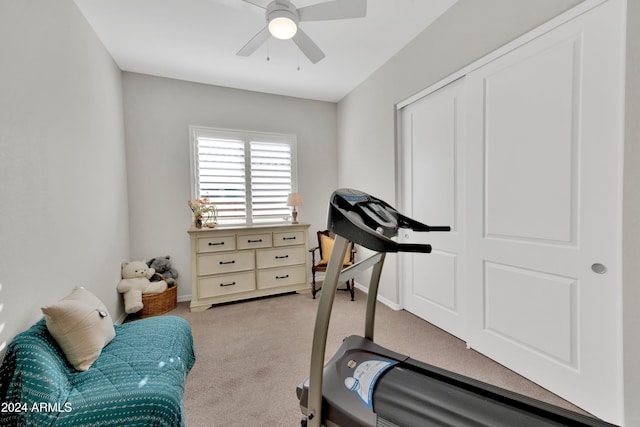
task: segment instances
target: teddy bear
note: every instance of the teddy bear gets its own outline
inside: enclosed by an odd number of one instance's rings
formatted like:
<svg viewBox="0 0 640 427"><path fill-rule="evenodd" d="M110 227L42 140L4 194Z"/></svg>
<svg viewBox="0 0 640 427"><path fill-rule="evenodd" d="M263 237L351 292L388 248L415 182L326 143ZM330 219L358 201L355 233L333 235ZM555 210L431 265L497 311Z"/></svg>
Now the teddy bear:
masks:
<svg viewBox="0 0 640 427"><path fill-rule="evenodd" d="M163 276L169 287L174 285L178 276L178 273L176 269L172 267L169 254L168 256L152 258L151 260L147 261L147 265L151 268L155 269L155 273L159 273L162 277L157 275L150 278L151 282L163 280L162 279Z"/></svg>
<svg viewBox="0 0 640 427"><path fill-rule="evenodd" d="M132 261L128 262L123 262L121 266L121 275L122 279L117 286L117 291L124 294L125 312L129 314L139 312L143 307L142 294L157 293L163 293L167 288L167 283L164 281L151 282L149 279L155 274L155 270L151 268L143 261Z"/></svg>

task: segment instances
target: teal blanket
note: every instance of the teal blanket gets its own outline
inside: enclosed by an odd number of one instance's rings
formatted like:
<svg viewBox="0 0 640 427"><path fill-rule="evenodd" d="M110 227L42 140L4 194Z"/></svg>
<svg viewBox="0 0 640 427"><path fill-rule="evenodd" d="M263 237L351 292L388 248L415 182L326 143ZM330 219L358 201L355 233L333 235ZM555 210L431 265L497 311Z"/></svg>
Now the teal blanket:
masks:
<svg viewBox="0 0 640 427"><path fill-rule="evenodd" d="M43 319L26 331L16 336L8 347L0 371L0 426L184 426L183 395L186 376L195 362L192 336L190 326L184 319L173 316L158 316L115 326L116 336L103 350L97 361L85 372L78 372L68 364L61 349L49 333Z"/></svg>

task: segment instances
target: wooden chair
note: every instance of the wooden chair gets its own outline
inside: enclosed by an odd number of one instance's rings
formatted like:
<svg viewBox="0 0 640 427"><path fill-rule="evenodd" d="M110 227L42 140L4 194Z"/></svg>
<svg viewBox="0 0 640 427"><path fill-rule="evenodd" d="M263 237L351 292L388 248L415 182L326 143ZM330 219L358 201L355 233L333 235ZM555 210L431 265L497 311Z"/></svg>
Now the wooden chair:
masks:
<svg viewBox="0 0 640 427"><path fill-rule="evenodd" d="M316 272L326 272L327 266L333 246L334 238L333 234L329 230L317 231L318 246L308 249L312 257L312 295L314 299L317 292L321 290L321 288L317 289L315 276ZM350 241L344 261L343 268L345 268L355 263L355 255L357 250L354 244ZM349 291L351 296L351 300L354 301L354 280L352 279L346 282L346 288L338 288L338 290ZM316 260L316 251L318 251L320 259Z"/></svg>

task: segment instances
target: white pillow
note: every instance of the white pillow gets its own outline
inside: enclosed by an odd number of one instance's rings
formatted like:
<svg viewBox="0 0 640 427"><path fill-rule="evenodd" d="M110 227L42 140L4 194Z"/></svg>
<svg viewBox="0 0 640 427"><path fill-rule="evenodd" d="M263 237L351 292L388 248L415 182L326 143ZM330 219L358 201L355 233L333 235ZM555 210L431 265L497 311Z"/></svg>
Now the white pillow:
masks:
<svg viewBox="0 0 640 427"><path fill-rule="evenodd" d="M104 304L92 293L81 287L76 287L67 297L56 303L40 308L44 314L48 330L62 349L68 361L77 371L87 371L99 356L104 346L108 344L115 336L113 321Z"/></svg>

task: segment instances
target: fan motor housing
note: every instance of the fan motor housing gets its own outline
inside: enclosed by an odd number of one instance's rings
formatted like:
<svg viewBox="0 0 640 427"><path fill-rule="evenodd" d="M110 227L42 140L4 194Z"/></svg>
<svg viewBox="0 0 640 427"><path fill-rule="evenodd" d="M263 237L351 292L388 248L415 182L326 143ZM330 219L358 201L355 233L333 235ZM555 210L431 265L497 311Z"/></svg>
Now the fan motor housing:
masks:
<svg viewBox="0 0 640 427"><path fill-rule="evenodd" d="M267 23L277 18L282 17L287 18L298 24L299 18L296 7L293 4L289 3L286 5L280 4L274 1L267 6L266 13Z"/></svg>

